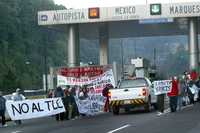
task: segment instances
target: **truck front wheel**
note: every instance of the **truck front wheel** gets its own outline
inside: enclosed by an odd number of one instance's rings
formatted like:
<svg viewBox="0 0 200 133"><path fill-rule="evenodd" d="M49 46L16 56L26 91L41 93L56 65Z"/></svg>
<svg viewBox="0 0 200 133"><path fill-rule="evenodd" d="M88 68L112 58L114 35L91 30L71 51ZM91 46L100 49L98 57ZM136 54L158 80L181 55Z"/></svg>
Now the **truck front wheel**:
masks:
<svg viewBox="0 0 200 133"><path fill-rule="evenodd" d="M144 106L145 111L150 112L151 112L151 97L149 97L148 101Z"/></svg>
<svg viewBox="0 0 200 133"><path fill-rule="evenodd" d="M119 107L117 106L113 106L112 109L114 115L119 115Z"/></svg>

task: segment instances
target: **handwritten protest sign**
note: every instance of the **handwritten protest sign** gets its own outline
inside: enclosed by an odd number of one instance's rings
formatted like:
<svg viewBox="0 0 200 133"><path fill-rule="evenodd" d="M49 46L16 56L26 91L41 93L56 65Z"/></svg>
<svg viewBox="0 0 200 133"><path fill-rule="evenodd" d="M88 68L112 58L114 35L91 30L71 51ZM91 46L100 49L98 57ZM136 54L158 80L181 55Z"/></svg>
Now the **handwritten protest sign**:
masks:
<svg viewBox="0 0 200 133"><path fill-rule="evenodd" d="M170 92L172 84L172 81L170 80L161 80L159 81L155 81L153 82L154 90L155 95L165 94L169 92Z"/></svg>
<svg viewBox="0 0 200 133"><path fill-rule="evenodd" d="M65 109L61 98L49 98L45 99L39 99L31 100L15 101L11 101L11 100L6 102L6 106L8 113L10 116L12 120L19 120L28 119L37 118L41 117L54 115L63 112L65 112Z"/></svg>
<svg viewBox="0 0 200 133"><path fill-rule="evenodd" d="M83 85L87 85L92 86L102 84L107 84L109 83L114 85L115 83L113 73L111 68L110 70L109 70L102 74L98 76L92 77L83 77L79 78L71 77L66 77L61 75L57 75L57 86L68 85L78 85L82 86Z"/></svg>
<svg viewBox="0 0 200 133"><path fill-rule="evenodd" d="M94 115L95 113L102 112L105 104L106 99L102 94L103 89L107 84L111 84L115 87L115 83L113 74L112 69L109 69L102 74L94 77L79 77L81 78L73 77L65 77L61 75L57 75L57 84L58 86L69 85L75 85L76 87L76 91L75 100L78 107L79 113L82 113L88 115ZM86 91L82 92L84 90L80 87L83 86L86 85L87 87L83 89ZM85 96L80 96L83 92Z"/></svg>

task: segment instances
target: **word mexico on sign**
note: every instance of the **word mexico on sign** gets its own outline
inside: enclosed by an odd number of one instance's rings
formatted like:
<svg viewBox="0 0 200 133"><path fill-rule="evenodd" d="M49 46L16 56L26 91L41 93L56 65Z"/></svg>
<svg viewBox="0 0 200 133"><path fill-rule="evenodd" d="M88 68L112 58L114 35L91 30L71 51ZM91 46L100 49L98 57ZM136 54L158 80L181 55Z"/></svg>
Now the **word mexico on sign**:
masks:
<svg viewBox="0 0 200 133"><path fill-rule="evenodd" d="M103 18L107 18L105 20L113 21L124 20L136 20L142 18L143 18L144 14L143 16L143 11L144 11L146 7L144 6L139 5L135 6L129 6L119 7L115 7L107 8L107 16Z"/></svg>
<svg viewBox="0 0 200 133"><path fill-rule="evenodd" d="M177 1L177 3L161 3L155 3L145 4L135 5L116 7L109 7L93 8L73 9L65 10L43 11L38 12L38 24L41 25L63 24L78 23L100 22L113 21L130 20L147 19L162 18L166 18L187 17L192 17L199 16L200 10L200 0L193 0L188 2L182 1Z"/></svg>
<svg viewBox="0 0 200 133"><path fill-rule="evenodd" d="M45 99L39 99L33 100L15 101L8 101L6 102L6 106L8 113L12 120L17 120L28 119L37 118L41 117L54 115L63 112L65 112L65 109L61 98L49 98Z"/></svg>
<svg viewBox="0 0 200 133"><path fill-rule="evenodd" d="M165 94L169 92L170 92L172 84L172 81L170 80L161 80L159 81L155 81L153 82L154 90L155 95Z"/></svg>

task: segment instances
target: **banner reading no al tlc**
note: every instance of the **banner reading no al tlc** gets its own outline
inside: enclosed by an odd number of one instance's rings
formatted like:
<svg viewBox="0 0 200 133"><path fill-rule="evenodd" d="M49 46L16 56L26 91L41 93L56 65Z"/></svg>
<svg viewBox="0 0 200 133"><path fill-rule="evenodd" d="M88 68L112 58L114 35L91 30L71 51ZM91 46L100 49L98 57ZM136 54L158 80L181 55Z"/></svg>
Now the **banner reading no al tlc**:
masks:
<svg viewBox="0 0 200 133"><path fill-rule="evenodd" d="M65 112L65 109L61 98L49 98L45 99L37 99L33 100L15 101L6 101L6 106L8 113L12 120L18 120L29 119L42 117L54 115L63 112Z"/></svg>

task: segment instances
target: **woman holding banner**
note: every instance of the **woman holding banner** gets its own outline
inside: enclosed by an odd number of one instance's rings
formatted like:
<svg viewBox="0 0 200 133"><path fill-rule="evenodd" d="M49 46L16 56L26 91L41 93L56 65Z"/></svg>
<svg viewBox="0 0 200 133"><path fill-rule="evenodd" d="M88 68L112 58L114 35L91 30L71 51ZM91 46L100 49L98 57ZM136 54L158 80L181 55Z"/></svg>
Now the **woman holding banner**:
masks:
<svg viewBox="0 0 200 133"><path fill-rule="evenodd" d="M111 84L107 84L105 88L103 89L102 94L105 98L106 96L106 101L104 107L104 112L108 112L109 110L109 89L113 88L113 85Z"/></svg>
<svg viewBox="0 0 200 133"><path fill-rule="evenodd" d="M178 77L173 77L172 80L172 85L171 92L168 93L168 95L170 99L170 106L171 112L176 112L178 99L179 91L179 84L178 86L179 82L177 78Z"/></svg>

